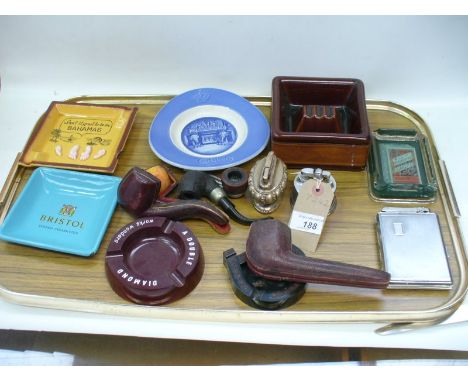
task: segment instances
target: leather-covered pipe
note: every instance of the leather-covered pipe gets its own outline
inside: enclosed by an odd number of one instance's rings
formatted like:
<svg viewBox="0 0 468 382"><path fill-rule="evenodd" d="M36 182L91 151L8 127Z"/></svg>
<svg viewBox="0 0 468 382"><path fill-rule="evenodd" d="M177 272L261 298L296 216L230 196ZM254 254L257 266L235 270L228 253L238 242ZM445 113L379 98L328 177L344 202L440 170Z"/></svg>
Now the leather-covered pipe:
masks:
<svg viewBox="0 0 468 382"><path fill-rule="evenodd" d="M291 231L287 225L277 220L269 220L257 221L251 225L246 245L246 260L250 269L261 276L274 280L285 280L289 281L339 285L383 289L387 287L390 279L390 274L381 270L338 262L295 255L292 251Z"/></svg>

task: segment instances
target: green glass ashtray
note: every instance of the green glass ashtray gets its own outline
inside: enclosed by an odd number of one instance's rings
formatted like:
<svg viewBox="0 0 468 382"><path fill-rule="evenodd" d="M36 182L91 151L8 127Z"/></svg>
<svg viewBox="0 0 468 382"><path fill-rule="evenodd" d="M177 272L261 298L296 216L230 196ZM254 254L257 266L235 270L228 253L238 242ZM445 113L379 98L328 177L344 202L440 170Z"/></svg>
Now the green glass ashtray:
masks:
<svg viewBox="0 0 468 382"><path fill-rule="evenodd" d="M371 151L369 157L368 166L371 196L378 200L387 200L392 199L396 201L434 201L437 191L437 185L432 158L427 138L418 131L410 129L378 129L371 135Z"/></svg>

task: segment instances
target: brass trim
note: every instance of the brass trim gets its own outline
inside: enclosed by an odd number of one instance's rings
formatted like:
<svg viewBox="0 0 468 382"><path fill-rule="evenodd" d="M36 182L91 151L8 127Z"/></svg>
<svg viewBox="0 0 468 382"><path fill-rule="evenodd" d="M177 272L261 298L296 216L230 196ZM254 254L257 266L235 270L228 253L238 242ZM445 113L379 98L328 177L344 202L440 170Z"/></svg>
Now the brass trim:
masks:
<svg viewBox="0 0 468 382"><path fill-rule="evenodd" d="M4 207L3 206L10 192L10 188L11 188L17 172L19 163L19 160L22 154L21 152L16 155L16 156L12 166L8 174L4 184L0 193L0 207Z"/></svg>
<svg viewBox="0 0 468 382"><path fill-rule="evenodd" d="M449 201L452 208L453 213L456 218L460 218L461 216L460 210L454 193L453 188L448 171L444 160L439 160L439 162L441 169L442 175L447 186L448 192Z"/></svg>
<svg viewBox="0 0 468 382"><path fill-rule="evenodd" d="M11 169L10 170L1 192L0 195L0 224L2 224L10 208L12 203L18 187L21 181L24 168L19 165L19 160L22 154L20 151L17 155Z"/></svg>
<svg viewBox="0 0 468 382"><path fill-rule="evenodd" d="M143 95L114 96L100 95L94 96L81 96L68 99L65 102L88 103L93 103L106 105L107 104L113 104L115 105L131 103L136 105L143 104L163 105L169 102L174 96L172 95L157 95L153 96ZM272 105L271 98L266 96L258 96L254 97L244 97L256 106L263 106L267 107Z"/></svg>

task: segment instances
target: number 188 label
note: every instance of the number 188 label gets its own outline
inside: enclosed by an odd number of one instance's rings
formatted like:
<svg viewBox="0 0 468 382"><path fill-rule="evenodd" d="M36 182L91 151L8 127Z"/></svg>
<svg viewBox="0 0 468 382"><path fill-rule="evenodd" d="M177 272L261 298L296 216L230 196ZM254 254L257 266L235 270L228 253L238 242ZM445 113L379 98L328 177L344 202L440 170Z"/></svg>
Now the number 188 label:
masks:
<svg viewBox="0 0 468 382"><path fill-rule="evenodd" d="M294 230L297 230L315 234L320 235L322 231L324 223L324 217L317 215L307 213L298 211L292 211L291 218L289 223L289 227Z"/></svg>

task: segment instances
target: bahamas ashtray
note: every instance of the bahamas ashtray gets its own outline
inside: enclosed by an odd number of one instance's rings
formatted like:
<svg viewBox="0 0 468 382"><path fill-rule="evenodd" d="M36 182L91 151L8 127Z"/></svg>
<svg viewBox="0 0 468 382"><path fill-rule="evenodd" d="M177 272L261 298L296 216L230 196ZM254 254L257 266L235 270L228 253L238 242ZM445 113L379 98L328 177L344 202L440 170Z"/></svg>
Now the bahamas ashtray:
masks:
<svg viewBox="0 0 468 382"><path fill-rule="evenodd" d="M133 123L137 109L120 106L108 106L89 104L77 104L65 102L52 102L44 115L34 129L25 147L24 152L20 159L21 164L28 166L47 166L107 173L113 173L117 165L118 156L123 149Z"/></svg>
<svg viewBox="0 0 468 382"><path fill-rule="evenodd" d="M0 238L10 242L82 256L90 256L96 253L98 249L113 213L117 202L117 189L120 181L118 177L50 168L38 168L33 172L26 185L0 227Z"/></svg>
<svg viewBox="0 0 468 382"><path fill-rule="evenodd" d="M190 293L198 284L202 276L204 268L203 253L198 240L193 233L185 224L160 217L147 217L138 219L119 229L110 242L105 259L108 281L115 292L120 296L137 304L152 305L160 305L175 301Z"/></svg>
<svg viewBox="0 0 468 382"><path fill-rule="evenodd" d="M313 78L303 77L275 77L272 83L272 123L271 146L276 155L291 167L318 167L342 169L365 169L370 143L370 134L367 116L363 81L356 79Z"/></svg>

